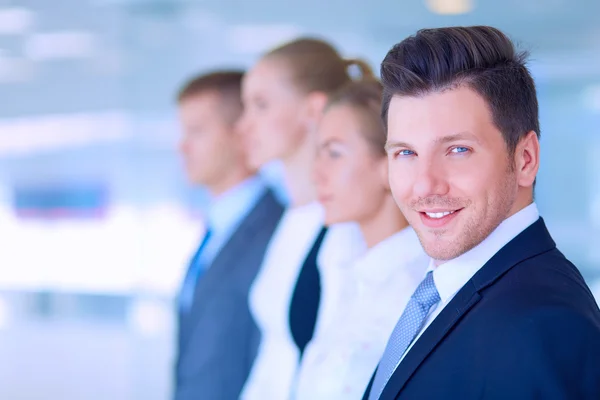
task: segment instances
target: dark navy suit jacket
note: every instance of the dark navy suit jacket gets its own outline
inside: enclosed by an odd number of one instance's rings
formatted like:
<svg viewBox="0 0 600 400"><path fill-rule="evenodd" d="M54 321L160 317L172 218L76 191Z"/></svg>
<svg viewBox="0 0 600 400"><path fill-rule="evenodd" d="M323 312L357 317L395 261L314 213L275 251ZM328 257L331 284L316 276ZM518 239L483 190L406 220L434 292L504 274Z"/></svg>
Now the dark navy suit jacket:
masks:
<svg viewBox="0 0 600 400"><path fill-rule="evenodd" d="M450 400L492 399L505 400L596 400L600 399L600 310L578 270L556 247L541 217L492 257L463 287L426 330L409 351L387 384L381 396L381 400L405 399ZM368 398L370 384L364 398Z"/></svg>

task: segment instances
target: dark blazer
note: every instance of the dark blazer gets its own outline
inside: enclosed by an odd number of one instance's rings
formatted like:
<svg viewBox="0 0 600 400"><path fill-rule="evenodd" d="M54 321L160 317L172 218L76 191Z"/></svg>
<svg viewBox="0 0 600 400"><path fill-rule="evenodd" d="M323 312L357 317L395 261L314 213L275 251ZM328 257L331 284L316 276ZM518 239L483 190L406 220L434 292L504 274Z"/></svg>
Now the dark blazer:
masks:
<svg viewBox="0 0 600 400"><path fill-rule="evenodd" d="M381 396L381 400L403 399L452 400L490 399L507 400L541 399L546 400L600 400L600 310L578 270L556 247L541 217L492 257L462 288L425 331L406 355L387 384ZM370 384L364 398L368 398Z"/></svg>
<svg viewBox="0 0 600 400"><path fill-rule="evenodd" d="M235 232L217 255L198 283L190 312L180 316L176 369L175 400L237 400L251 369L260 341L260 333L250 313L247 300L249 289L261 265L268 242L283 212L283 208L273 195L269 190L244 219Z"/></svg>

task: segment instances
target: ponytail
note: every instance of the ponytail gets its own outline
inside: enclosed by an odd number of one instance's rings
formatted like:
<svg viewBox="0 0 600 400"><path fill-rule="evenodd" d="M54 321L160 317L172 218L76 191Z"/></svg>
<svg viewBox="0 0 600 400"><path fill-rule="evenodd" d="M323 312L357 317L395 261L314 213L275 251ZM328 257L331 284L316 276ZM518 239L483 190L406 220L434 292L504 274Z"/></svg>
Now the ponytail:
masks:
<svg viewBox="0 0 600 400"><path fill-rule="evenodd" d="M368 63L362 59L358 58L348 58L344 60L347 71L352 67L356 67L359 71L360 75L359 79L353 79L359 81L370 81L377 80L374 73L372 69Z"/></svg>

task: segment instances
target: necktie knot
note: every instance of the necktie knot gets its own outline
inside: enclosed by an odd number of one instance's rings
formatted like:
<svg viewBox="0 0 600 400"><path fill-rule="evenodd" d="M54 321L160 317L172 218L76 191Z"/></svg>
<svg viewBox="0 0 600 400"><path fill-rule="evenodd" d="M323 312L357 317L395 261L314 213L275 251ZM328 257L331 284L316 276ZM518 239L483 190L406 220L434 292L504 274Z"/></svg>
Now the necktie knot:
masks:
<svg viewBox="0 0 600 400"><path fill-rule="evenodd" d="M436 287L433 279L433 275L432 271L429 271L426 276L426 278L422 281L413 294L413 298L421 305L428 309L435 304L440 301L440 297Z"/></svg>

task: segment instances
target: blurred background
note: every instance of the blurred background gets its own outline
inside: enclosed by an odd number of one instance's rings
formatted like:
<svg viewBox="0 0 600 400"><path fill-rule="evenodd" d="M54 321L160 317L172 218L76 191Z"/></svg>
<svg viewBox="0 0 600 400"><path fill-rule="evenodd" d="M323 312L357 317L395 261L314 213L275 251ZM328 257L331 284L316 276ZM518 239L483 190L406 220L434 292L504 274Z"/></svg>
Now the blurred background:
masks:
<svg viewBox="0 0 600 400"><path fill-rule="evenodd" d="M542 165L535 194L539 208L562 251L575 262L600 298L600 2L596 0L360 0L257 0L0 0L0 361L0 398L10 400L49 399L165 400L169 398L173 347L172 300L203 226L197 215L205 200L204 192L187 186L176 150L179 133L174 107L176 90L190 75L217 67L250 66L264 50L302 34L318 35L334 42L347 57L360 56L377 66L391 46L422 27L486 24L501 28L532 54L531 68L538 85L542 127ZM277 186L279 173L276 164L264 172Z"/></svg>

